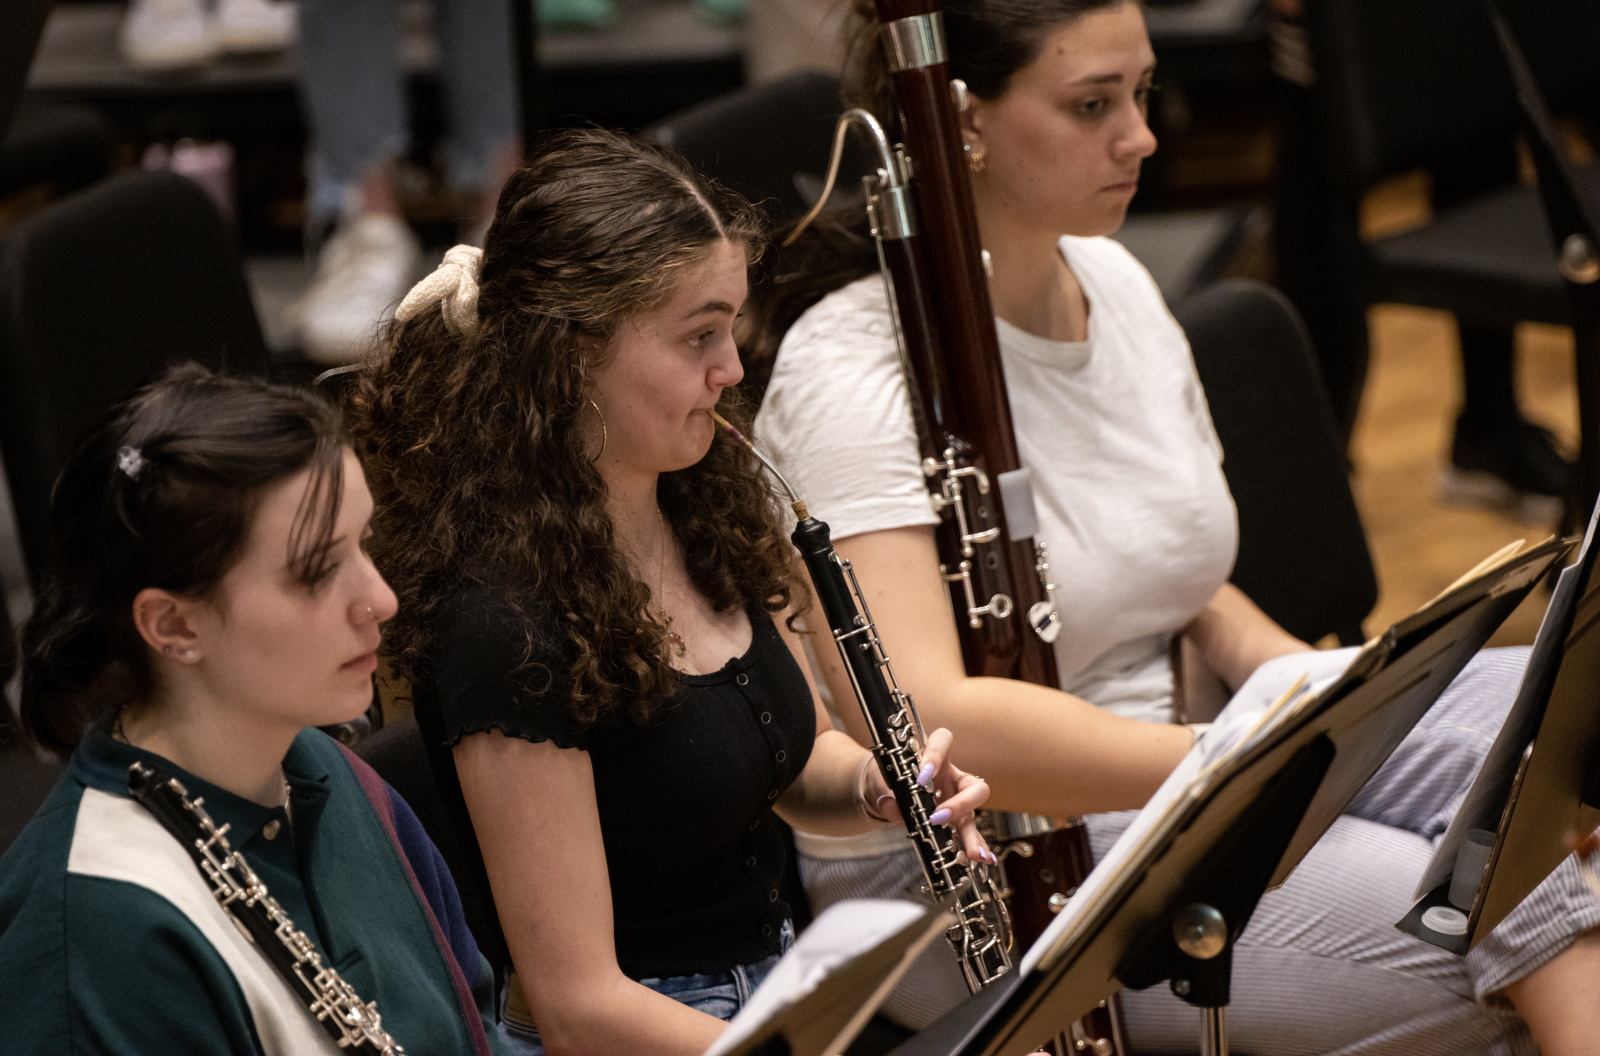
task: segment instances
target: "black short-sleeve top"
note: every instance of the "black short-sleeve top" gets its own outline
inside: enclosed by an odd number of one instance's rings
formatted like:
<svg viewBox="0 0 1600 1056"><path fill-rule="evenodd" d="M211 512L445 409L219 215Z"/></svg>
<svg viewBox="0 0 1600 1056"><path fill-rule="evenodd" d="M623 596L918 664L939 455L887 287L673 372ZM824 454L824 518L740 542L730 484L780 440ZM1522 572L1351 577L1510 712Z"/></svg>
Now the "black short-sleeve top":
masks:
<svg viewBox="0 0 1600 1056"><path fill-rule="evenodd" d="M677 692L643 725L621 717L582 727L570 718L565 695L572 649L552 620L534 620L541 632L528 659L526 634L480 589L456 593L441 608L430 666L433 697L449 741L487 730L589 752L612 895L617 957L624 974L639 979L721 971L780 952L780 930L791 911L779 892L787 849L772 812L773 804L806 766L817 730L810 688L768 614L751 611L752 641L746 652L709 675L679 675Z"/></svg>

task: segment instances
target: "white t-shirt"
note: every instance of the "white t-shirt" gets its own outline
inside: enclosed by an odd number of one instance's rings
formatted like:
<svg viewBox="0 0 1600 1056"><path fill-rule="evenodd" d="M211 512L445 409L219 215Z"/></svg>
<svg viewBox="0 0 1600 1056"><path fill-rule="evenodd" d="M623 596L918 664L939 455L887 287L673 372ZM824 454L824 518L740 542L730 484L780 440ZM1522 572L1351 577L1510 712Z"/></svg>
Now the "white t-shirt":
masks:
<svg viewBox="0 0 1600 1056"><path fill-rule="evenodd" d="M1237 544L1236 512L1220 467L1221 451L1186 340L1145 268L1111 239L1065 237L1060 247L1090 302L1089 336L1086 342L1051 342L996 320L1021 462L1031 470L1043 541L1047 543L1063 626L1055 646L1062 689L1122 714L1155 722L1171 720L1170 637L1209 601L1231 571ZM800 317L785 338L754 430L817 516L830 524L835 538L900 527L935 524L881 279L874 274L833 292Z"/></svg>

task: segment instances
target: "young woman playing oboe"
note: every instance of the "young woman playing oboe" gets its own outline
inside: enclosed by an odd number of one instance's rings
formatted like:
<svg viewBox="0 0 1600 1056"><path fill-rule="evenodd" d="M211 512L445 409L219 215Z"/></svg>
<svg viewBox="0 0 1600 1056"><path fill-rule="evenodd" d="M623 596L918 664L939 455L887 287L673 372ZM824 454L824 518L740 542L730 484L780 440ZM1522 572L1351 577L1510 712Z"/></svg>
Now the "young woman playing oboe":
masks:
<svg viewBox="0 0 1600 1056"><path fill-rule="evenodd" d="M994 807L1053 816L1138 807L1191 745L1191 731L1173 724L1168 647L1184 634L1214 673L1235 688L1263 661L1310 647L1280 629L1227 580L1238 538L1222 457L1186 343L1147 272L1107 235L1119 226L1136 188L1141 162L1156 148L1144 118L1155 68L1139 5L1124 0L951 0L944 23L952 73L971 90L962 120L982 244L992 256L990 290L1022 462L1032 473L1064 623L1055 647L1061 689L966 676L931 528L939 519L930 506L882 282L875 273L852 281L848 267L813 251L805 266L833 279L821 289L781 261L771 267L784 279L756 298L762 324L751 348L776 353L757 432L855 563L890 653L925 717L958 733L965 760L992 777ZM1239 1049L1256 1053L1531 1051L1527 1028L1506 1010L1515 1003L1547 1052L1584 1052L1600 1034L1600 907L1569 859L1512 917L1463 960L1400 934L1392 927L1509 706L1520 675L1522 651L1497 651L1474 662L1280 891L1268 895L1248 928L1235 959L1230 1031ZM915 893L916 875L903 853L884 840L801 840L802 869L814 907L845 895ZM1161 988L1123 996L1135 1051L1182 1051L1193 1046L1194 1013ZM850 73L865 101L887 123L886 77L876 39L856 48ZM943 997L906 993L895 1010L919 1024L963 992L947 965ZM1103 852L1127 817L1091 817L1093 844ZM827 651L818 651L829 681L844 691ZM870 242L854 274L874 270Z"/></svg>
<svg viewBox="0 0 1600 1056"><path fill-rule="evenodd" d="M334 408L303 391L217 376L191 365L175 369L108 415L70 459L52 499L53 558L22 636L21 720L34 743L72 756L64 777L0 862L0 1049L16 1056L150 1053L276 1056L383 1051L379 1030L410 1053L493 1053L492 974L466 927L450 875L411 811L373 772L329 737L309 727L350 721L370 706L380 624L395 613L395 599L365 553L371 500ZM180 805L166 779L175 779L241 859L227 864L229 881L248 889L247 868L290 921L282 930L253 897L222 908L217 885L191 857L198 813ZM313 999L328 1013L375 1023L362 1046L341 1050L314 1016ZM299 991L280 970L287 954L312 988ZM162 806L174 806L185 843L159 819ZM252 943L235 925L247 919L268 922ZM332 969L350 989L342 992L317 969ZM211 842L212 865L223 865L225 846Z"/></svg>
<svg viewBox="0 0 1600 1056"><path fill-rule="evenodd" d="M753 456L713 424L712 408L742 421L741 409L723 396L743 375L730 330L747 294L746 269L761 244L752 208L663 153L609 132L553 133L505 187L481 256L461 246L402 303L377 362L362 372L356 431L378 495L376 558L405 604L389 640L418 691L418 705L439 711L515 969L502 1006L507 1044L516 1052L700 1054L783 952L793 928L779 885L786 855L773 813L822 832L856 833L896 813L870 756L830 724L814 696L787 618L802 598L772 492ZM931 822L957 826L968 857L992 860L971 822L987 786L948 763L949 734L931 733L920 776L944 797Z"/></svg>

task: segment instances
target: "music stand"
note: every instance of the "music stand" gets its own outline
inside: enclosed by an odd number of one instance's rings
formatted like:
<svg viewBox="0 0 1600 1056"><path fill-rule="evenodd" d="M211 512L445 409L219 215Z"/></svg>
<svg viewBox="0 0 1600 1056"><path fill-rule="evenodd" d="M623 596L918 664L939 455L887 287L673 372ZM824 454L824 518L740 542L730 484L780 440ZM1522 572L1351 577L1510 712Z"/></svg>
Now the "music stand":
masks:
<svg viewBox="0 0 1600 1056"><path fill-rule="evenodd" d="M1530 656L1515 703L1419 884L1416 904L1397 927L1434 945L1464 955L1506 917L1569 854L1571 837L1600 827L1600 711L1594 704L1595 687L1600 684L1600 582L1593 576L1600 508L1597 504L1576 561L1562 571ZM1457 858L1469 830L1492 830L1495 835L1486 862ZM1483 871L1480 879L1464 881L1476 891L1468 905L1454 905L1449 898L1458 862ZM1446 913L1428 919L1453 925L1447 932L1426 925L1423 917L1440 906Z"/></svg>
<svg viewBox="0 0 1600 1056"><path fill-rule="evenodd" d="M1552 539L1472 577L1363 647L1342 673L1320 689L1292 692L1241 733L1248 711L1230 726L1215 726L1164 785L1012 974L978 993L895 1051L893 1056L1022 1056L1122 985L1145 987L1167 978L1178 997L1205 1010L1204 1054L1226 1053L1225 1019L1232 949L1263 893L1286 877L1487 638L1569 546ZM1316 666L1328 654L1307 654L1301 662Z"/></svg>
<svg viewBox="0 0 1600 1056"><path fill-rule="evenodd" d="M892 909L899 922L866 948L842 953L825 947L808 957L803 947L814 930L828 927L828 914L846 914L833 922L835 930L866 924L875 932L882 923L883 904L838 902L824 911L769 976L705 1056L834 1056L852 1041L914 961L931 942L939 941L953 921L953 896L932 907L897 902ZM873 922L862 921L863 910L873 913ZM805 991L794 997L797 988Z"/></svg>

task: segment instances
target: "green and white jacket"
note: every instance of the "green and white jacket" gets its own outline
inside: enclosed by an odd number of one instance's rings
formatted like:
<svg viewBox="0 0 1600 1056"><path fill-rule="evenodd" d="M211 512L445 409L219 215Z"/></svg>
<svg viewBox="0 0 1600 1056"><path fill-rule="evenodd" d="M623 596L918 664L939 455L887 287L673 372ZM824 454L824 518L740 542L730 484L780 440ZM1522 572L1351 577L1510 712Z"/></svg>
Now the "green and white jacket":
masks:
<svg viewBox="0 0 1600 1056"><path fill-rule="evenodd" d="M199 798L296 925L365 1001L375 1001L385 1029L413 1056L491 1056L496 1037L491 1012L494 976L466 928L451 875L410 809L369 767L329 737L310 729L297 736L282 764L290 786L291 811L260 806L203 781L158 757L93 730L76 751L66 774L0 862L0 1050L8 1056L106 1054L282 1056L339 1052L298 997L217 903L184 847L127 793L127 772L134 761L157 762Z"/></svg>

